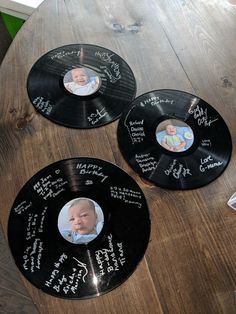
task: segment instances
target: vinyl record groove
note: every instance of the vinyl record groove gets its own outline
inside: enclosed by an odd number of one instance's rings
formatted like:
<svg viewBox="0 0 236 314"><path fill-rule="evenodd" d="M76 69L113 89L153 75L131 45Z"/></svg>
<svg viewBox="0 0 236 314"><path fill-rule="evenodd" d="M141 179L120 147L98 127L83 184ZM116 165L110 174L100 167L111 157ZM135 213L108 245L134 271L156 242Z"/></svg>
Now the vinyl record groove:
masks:
<svg viewBox="0 0 236 314"><path fill-rule="evenodd" d="M142 177L163 188L176 189L193 189L206 185L220 176L227 166L231 156L232 147L231 138L228 128L220 114L211 106L201 99L191 94L185 92L174 90L157 90L142 95L135 99L123 113L120 119L118 127L118 139L119 145L124 157L132 168Z"/></svg>
<svg viewBox="0 0 236 314"><path fill-rule="evenodd" d="M48 294L64 298L79 299L94 297L110 291L125 281L133 272L144 255L149 240L150 230L149 213L144 195L136 182L117 166L102 160L86 157L63 160L50 165L33 176L20 191L11 209L8 226L8 235L10 247L17 266L25 277L34 285Z"/></svg>
<svg viewBox="0 0 236 314"><path fill-rule="evenodd" d="M131 69L123 59L113 52L105 48L93 45L85 44L74 44L57 48L43 55L33 66L28 76L27 87L29 97L34 107L44 116L54 122L68 127L77 128L91 128L98 127L111 122L119 117L130 101L134 99L136 91L136 85L134 76Z"/></svg>

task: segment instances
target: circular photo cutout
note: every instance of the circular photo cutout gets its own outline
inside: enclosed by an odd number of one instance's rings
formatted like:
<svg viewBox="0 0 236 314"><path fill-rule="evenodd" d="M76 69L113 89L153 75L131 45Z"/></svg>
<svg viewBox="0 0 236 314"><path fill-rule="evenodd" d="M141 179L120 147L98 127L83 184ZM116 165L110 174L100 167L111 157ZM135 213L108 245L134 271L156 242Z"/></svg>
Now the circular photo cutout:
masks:
<svg viewBox="0 0 236 314"><path fill-rule="evenodd" d="M90 69L85 67L80 67L82 68L75 68L66 73L63 80L64 86L66 90L75 95L82 96L88 96L93 94L99 89L101 84L101 80L97 73L94 71Z"/></svg>
<svg viewBox="0 0 236 314"><path fill-rule="evenodd" d="M90 242L96 238L100 233L103 227L104 221L104 217L103 212L100 206L94 201L88 198L78 198L72 200L64 205L59 214L58 219L58 228L60 233L64 239L72 243L77 244L86 244Z"/></svg>
<svg viewBox="0 0 236 314"><path fill-rule="evenodd" d="M176 119L168 119L163 121L157 126L156 133L156 139L159 144L164 148L169 151L176 152L176 153L185 151L191 147L194 141L194 135L192 129L187 124L180 120Z"/></svg>

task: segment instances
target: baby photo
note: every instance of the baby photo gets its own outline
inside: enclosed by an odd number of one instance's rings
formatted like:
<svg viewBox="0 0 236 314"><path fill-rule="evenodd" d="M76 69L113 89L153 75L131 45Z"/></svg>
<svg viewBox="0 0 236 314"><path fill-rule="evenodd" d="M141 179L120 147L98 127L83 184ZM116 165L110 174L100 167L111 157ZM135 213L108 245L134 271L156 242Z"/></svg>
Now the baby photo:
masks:
<svg viewBox="0 0 236 314"><path fill-rule="evenodd" d="M90 95L94 93L98 90L100 81L99 78L93 70L85 68L76 68L66 73L63 80L65 88L71 93L81 96L86 96Z"/></svg>
<svg viewBox="0 0 236 314"><path fill-rule="evenodd" d="M78 198L71 201L64 206L61 211L58 218L58 228L63 238L72 243L77 244L84 244L88 243L96 238L101 231L104 223L104 218L102 210L98 204L92 200L87 198Z"/></svg>
<svg viewBox="0 0 236 314"><path fill-rule="evenodd" d="M186 150L192 146L194 137L192 130L187 124L179 120L175 119L169 119L160 123L157 128L156 133L156 137L157 141L161 146L170 151L175 152L181 152Z"/></svg>

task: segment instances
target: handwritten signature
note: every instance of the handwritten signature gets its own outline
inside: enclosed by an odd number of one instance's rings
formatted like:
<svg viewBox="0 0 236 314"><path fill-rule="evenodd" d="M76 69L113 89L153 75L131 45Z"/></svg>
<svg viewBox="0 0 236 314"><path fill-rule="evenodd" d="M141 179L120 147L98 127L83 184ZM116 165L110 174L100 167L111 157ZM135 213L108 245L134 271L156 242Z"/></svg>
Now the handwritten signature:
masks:
<svg viewBox="0 0 236 314"><path fill-rule="evenodd" d="M82 278L83 282L85 282L85 277L87 276L88 272L87 265L84 263L83 263L74 257L73 256L74 261L75 259L79 267L83 268L85 271L85 273Z"/></svg>
<svg viewBox="0 0 236 314"><path fill-rule="evenodd" d="M203 126L202 125L206 127L210 127L212 123L216 122L218 119L219 118L214 119L210 119L208 116L208 112L206 107L206 109L201 108L198 104L195 108L192 107L196 105L191 105L188 111L188 113L193 115L194 119L196 119L198 123L199 126Z"/></svg>
<svg viewBox="0 0 236 314"><path fill-rule="evenodd" d="M99 121L107 115L107 111L105 111L105 108L102 108L99 112L98 108L95 113L89 114L91 115L87 117L88 121L93 125L97 124Z"/></svg>
<svg viewBox="0 0 236 314"><path fill-rule="evenodd" d="M224 163L219 161L218 162L214 162L213 156L209 155L205 158L201 158L200 160L200 164L199 169L201 172L205 172L206 170L213 169L213 168L221 166Z"/></svg>
<svg viewBox="0 0 236 314"><path fill-rule="evenodd" d="M174 178L179 179L181 176L186 177L192 175L189 168L185 168L182 163L177 163L177 161L175 158L171 164L170 164L169 168L164 171L164 172L167 176L172 175Z"/></svg>

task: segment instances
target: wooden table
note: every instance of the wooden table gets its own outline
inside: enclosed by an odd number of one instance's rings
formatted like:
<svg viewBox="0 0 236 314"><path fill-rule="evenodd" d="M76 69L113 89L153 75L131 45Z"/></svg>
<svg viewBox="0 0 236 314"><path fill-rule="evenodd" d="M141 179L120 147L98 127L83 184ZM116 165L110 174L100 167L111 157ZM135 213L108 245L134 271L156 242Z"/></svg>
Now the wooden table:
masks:
<svg viewBox="0 0 236 314"><path fill-rule="evenodd" d="M236 214L226 203L236 189L236 158L234 149L230 163L224 173L209 185L195 190L181 191L172 191L160 188L143 181L128 165L119 151L116 135L118 120L99 128L84 130L72 129L54 124L35 111L27 96L26 81L30 68L41 55L54 48L70 43L87 43L106 47L121 56L132 67L137 83L137 96L152 90L169 88L181 90L195 94L211 104L223 117L230 129L234 148L236 135L235 117L236 113L236 42L235 38L236 20L236 2L232 0L187 1L183 0L118 1L46 0L27 21L13 42L1 66L0 79L1 118L0 153L1 181L1 221L3 232L6 237L9 213L15 197L22 187L36 172L55 161L76 156L90 156L104 159L119 166L135 179L144 192L149 206L152 226L150 241L145 256L132 276L118 288L102 296L88 300L64 300L45 294L30 284L19 272L14 265L7 246L3 237L0 262L1 296L0 308L3 312L32 313L218 313L235 313L236 267Z"/></svg>

